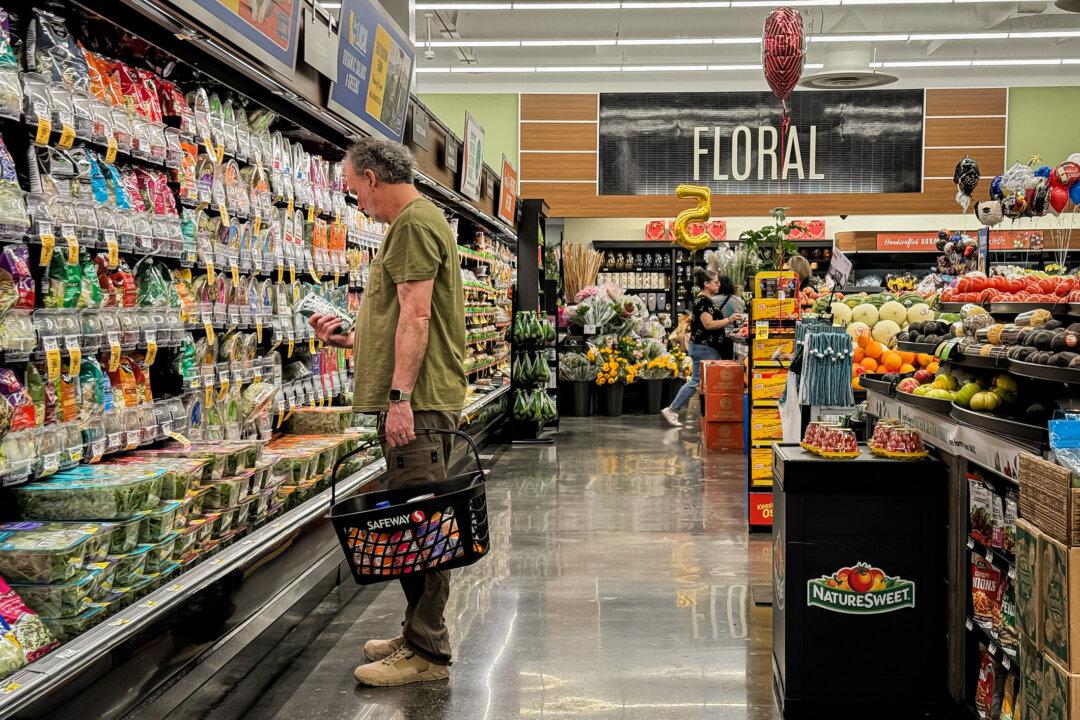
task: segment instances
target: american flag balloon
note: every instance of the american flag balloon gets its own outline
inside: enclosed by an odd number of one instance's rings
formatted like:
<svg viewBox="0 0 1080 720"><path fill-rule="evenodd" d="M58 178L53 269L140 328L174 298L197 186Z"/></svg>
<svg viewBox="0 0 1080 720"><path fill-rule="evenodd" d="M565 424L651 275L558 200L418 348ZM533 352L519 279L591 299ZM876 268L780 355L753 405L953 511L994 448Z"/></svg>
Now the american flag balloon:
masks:
<svg viewBox="0 0 1080 720"><path fill-rule="evenodd" d="M785 148L786 134L790 124L786 102L799 80L805 61L805 39L801 14L790 7L780 7L770 13L765 21L762 48L763 68L765 77L774 94L782 101L781 148Z"/></svg>

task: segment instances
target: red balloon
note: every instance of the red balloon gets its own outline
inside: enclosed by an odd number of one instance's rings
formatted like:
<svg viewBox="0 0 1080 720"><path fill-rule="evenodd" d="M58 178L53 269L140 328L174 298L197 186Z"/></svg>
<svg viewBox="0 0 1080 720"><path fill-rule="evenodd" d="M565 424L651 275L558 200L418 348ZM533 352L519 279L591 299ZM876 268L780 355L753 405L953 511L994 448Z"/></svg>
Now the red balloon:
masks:
<svg viewBox="0 0 1080 720"><path fill-rule="evenodd" d="M1062 163L1051 173L1052 177L1057 179L1062 187L1069 188L1080 179L1080 166L1075 162L1067 161Z"/></svg>
<svg viewBox="0 0 1080 720"><path fill-rule="evenodd" d="M1051 188L1049 199L1050 205L1057 215L1065 209L1069 201L1069 191L1059 185Z"/></svg>
<svg viewBox="0 0 1080 720"><path fill-rule="evenodd" d="M763 41L763 66L765 77L774 94L783 102L791 95L801 75L805 59L805 41L801 13L789 7L780 7L770 13L765 21Z"/></svg>

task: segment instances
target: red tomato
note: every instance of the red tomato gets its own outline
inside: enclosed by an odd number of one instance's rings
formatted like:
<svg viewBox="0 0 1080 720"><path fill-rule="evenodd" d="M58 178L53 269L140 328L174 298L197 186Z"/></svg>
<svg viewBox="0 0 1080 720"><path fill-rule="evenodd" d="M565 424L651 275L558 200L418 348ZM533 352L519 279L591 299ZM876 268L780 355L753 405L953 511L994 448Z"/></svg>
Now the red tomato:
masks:
<svg viewBox="0 0 1080 720"><path fill-rule="evenodd" d="M970 290L977 293L987 289L989 282L988 278L977 276L971 277Z"/></svg>
<svg viewBox="0 0 1080 720"><path fill-rule="evenodd" d="M993 302L1000 293L998 291L988 287L979 293L977 302L984 303Z"/></svg>
<svg viewBox="0 0 1080 720"><path fill-rule="evenodd" d="M963 293L968 291L970 287L971 282L970 278L965 276L960 279L956 286L956 292Z"/></svg>
<svg viewBox="0 0 1080 720"><path fill-rule="evenodd" d="M1026 286L1025 282L1022 279L1016 278L1009 280L1009 293L1018 293L1024 290Z"/></svg>
<svg viewBox="0 0 1080 720"><path fill-rule="evenodd" d="M996 276L990 279L990 284L992 288L1003 292L1008 290L1009 282L1004 276Z"/></svg>
<svg viewBox="0 0 1080 720"><path fill-rule="evenodd" d="M1044 294L1052 294L1056 287L1056 281L1051 278L1044 278L1038 283L1040 292Z"/></svg>
<svg viewBox="0 0 1080 720"><path fill-rule="evenodd" d="M942 291L940 298L941 302L950 302L954 296L956 291L952 288L947 288Z"/></svg>
<svg viewBox="0 0 1080 720"><path fill-rule="evenodd" d="M862 593L868 591L873 587L874 581L874 576L870 568L863 566L858 566L852 570L848 577L849 586L856 592Z"/></svg>

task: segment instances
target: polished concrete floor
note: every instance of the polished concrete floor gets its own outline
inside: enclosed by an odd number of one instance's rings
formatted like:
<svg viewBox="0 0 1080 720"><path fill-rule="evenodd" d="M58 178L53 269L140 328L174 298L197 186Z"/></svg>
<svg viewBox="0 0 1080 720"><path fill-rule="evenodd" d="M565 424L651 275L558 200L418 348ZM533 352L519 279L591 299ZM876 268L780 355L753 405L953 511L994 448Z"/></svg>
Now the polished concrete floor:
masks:
<svg viewBox="0 0 1080 720"><path fill-rule="evenodd" d="M449 682L387 689L358 688L351 675L365 639L394 636L400 629L403 599L398 585L374 586L344 603L329 597L312 615L312 632L292 632L262 671L223 685L220 698L187 717L258 720L490 720L527 717L614 720L778 720L771 684L769 609L754 606L751 585L769 583L769 536L748 536L745 524L745 460L741 454L701 454L694 435L662 427L654 417L565 419L555 445L500 448L487 486L495 549L483 562L455 573L447 618L456 655Z"/></svg>

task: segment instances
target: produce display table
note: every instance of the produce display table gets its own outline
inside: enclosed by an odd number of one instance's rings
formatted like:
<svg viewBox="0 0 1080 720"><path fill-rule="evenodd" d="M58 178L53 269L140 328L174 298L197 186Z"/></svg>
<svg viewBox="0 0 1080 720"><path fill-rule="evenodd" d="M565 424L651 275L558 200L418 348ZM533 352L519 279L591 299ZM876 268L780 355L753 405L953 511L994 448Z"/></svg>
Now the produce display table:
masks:
<svg viewBox="0 0 1080 720"><path fill-rule="evenodd" d="M875 705L874 717L910 720L939 707L945 696L944 524L947 468L937 460L903 461L874 457L863 445L861 457L838 461L812 455L795 444L774 444L773 639L774 678L786 719L831 717L838 699L856 694Z"/></svg>

